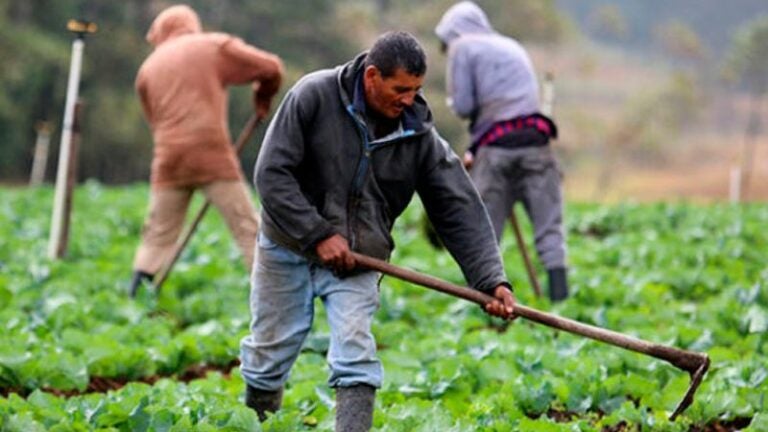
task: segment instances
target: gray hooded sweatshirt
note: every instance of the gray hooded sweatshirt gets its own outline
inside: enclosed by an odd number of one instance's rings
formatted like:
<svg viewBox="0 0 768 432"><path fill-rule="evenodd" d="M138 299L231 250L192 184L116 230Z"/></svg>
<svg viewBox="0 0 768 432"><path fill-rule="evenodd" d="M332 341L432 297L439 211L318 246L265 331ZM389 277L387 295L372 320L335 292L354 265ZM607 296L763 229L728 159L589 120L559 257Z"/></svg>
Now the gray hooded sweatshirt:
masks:
<svg viewBox="0 0 768 432"><path fill-rule="evenodd" d="M449 104L458 117L471 119L470 128L472 143L476 143L491 127L494 123L539 112L539 92L537 79L530 59L523 47L515 40L495 32L483 11L472 1L464 1L453 6L444 14L435 31L440 40L448 46L448 82Z"/></svg>

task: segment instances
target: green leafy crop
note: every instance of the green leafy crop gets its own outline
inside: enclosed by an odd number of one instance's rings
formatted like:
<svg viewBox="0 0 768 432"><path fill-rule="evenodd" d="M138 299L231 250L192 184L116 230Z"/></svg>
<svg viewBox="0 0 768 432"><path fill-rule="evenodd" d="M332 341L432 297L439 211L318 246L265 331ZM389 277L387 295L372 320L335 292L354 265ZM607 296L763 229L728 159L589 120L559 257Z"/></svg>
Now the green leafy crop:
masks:
<svg viewBox="0 0 768 432"><path fill-rule="evenodd" d="M752 431L768 430L768 206L689 205L683 204L568 205L567 222L572 297L557 306L533 296L512 236L507 234L500 246L520 303L655 342L708 353L713 363L693 405L674 424L667 419L688 386L688 376L665 362L520 320L510 324L488 317L475 305L385 277L374 329L385 370L384 386L378 393L374 425L380 431L598 431L605 430L680 431L736 427ZM243 404L243 384L236 366L240 339L248 332L248 274L220 217L211 211L159 295L145 286L136 302L127 298L126 287L146 205L146 187L107 188L87 183L76 191L69 254L63 262L50 262L45 256L52 190L48 189L0 189L0 373L0 431L252 431L333 430L334 397L327 385L328 330L322 305L318 302L315 324L287 384L284 408L263 424ZM421 208L415 201L395 227L394 263L463 285L462 274L446 251L434 251L420 233ZM190 371L202 371L200 379L187 382Z"/></svg>

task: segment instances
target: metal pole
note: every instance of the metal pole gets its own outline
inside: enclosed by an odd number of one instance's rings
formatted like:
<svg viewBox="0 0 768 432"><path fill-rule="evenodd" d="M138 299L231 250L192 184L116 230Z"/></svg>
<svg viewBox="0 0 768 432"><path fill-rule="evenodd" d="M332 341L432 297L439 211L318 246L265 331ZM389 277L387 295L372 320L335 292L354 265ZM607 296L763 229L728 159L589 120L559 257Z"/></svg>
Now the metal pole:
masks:
<svg viewBox="0 0 768 432"><path fill-rule="evenodd" d="M63 220L61 236L61 241L57 252L57 256L62 257L66 255L69 239L71 215L72 211L74 190L77 180L78 152L81 134L82 107L83 103L79 98L75 107L75 113L72 130L71 149L69 157L64 205Z"/></svg>
<svg viewBox="0 0 768 432"><path fill-rule="evenodd" d="M62 257L67 245L63 245L63 233L66 229L64 226L66 217L65 212L66 195L72 139L72 132L75 114L75 107L78 95L84 44L84 34L79 34L73 42L68 84L59 154L51 229L49 242L48 255L50 259L58 259Z"/></svg>

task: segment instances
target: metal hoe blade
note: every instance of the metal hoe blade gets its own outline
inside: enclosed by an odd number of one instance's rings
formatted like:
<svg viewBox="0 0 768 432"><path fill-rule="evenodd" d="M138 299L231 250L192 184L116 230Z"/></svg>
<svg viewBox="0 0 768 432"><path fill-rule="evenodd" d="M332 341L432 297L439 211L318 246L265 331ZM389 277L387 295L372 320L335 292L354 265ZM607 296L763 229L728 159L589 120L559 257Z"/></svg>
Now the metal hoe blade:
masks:
<svg viewBox="0 0 768 432"><path fill-rule="evenodd" d="M682 400L670 417L670 421L674 421L678 415L685 411L693 402L695 393L703 380L703 378L710 365L710 360L708 356L705 355L702 363L696 371L690 373L691 381L687 390Z"/></svg>

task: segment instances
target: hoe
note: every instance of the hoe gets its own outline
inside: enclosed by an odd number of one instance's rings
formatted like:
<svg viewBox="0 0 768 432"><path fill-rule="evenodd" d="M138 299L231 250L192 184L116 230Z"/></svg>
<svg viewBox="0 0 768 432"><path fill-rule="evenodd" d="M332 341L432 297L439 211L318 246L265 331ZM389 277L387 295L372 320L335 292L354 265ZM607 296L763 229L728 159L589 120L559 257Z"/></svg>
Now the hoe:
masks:
<svg viewBox="0 0 768 432"><path fill-rule="evenodd" d="M541 289L525 245L522 235L521 229L513 206L510 216L510 220L513 230L518 248L523 259L528 277L536 297L541 297Z"/></svg>
<svg viewBox="0 0 768 432"><path fill-rule="evenodd" d="M687 391L670 418L672 421L692 404L696 391L710 365L710 358L704 353L687 351L672 347L653 343L613 331L590 325L544 312L518 304L514 308L514 314L534 322L647 355L666 361L690 374L691 381ZM355 258L358 266L372 270L467 300L483 306L493 300L494 298L480 291L452 284L442 280L410 270L398 267L378 259L354 253Z"/></svg>

